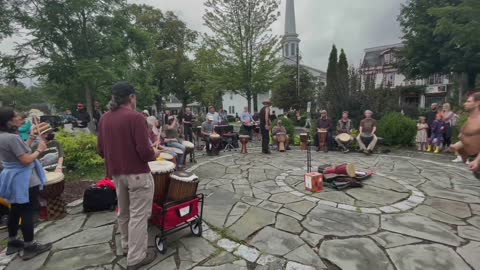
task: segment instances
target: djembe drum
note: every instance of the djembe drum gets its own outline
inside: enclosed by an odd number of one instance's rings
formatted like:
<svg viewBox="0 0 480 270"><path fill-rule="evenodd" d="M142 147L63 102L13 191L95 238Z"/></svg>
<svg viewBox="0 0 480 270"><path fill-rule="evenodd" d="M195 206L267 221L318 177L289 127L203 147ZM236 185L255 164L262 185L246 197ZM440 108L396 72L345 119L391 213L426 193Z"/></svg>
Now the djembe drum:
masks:
<svg viewBox="0 0 480 270"><path fill-rule="evenodd" d="M214 155L219 155L219 153L221 149L221 136L218 134L214 133L210 135L211 147L211 153Z"/></svg>
<svg viewBox="0 0 480 270"><path fill-rule="evenodd" d="M46 201L46 212L45 219L50 220L60 218L66 214L65 203L61 196L64 190L65 184L64 177L63 173L51 172L46 172L47 181L43 189L40 193L40 197Z"/></svg>
<svg viewBox="0 0 480 270"><path fill-rule="evenodd" d="M198 178L195 174L188 172L182 171L178 171L170 174L170 185L168 193L168 199L175 201L180 201L188 199L193 197L196 193L199 181L198 182Z"/></svg>
<svg viewBox="0 0 480 270"><path fill-rule="evenodd" d="M318 150L321 151L327 151L328 149L328 130L324 129L317 129L317 133L319 138L319 146Z"/></svg>
<svg viewBox="0 0 480 270"><path fill-rule="evenodd" d="M301 149L302 150L307 150L308 140L308 133L300 133Z"/></svg>
<svg viewBox="0 0 480 270"><path fill-rule="evenodd" d="M157 203L162 203L166 200L167 196L168 189L170 184L170 175L175 169L175 164L171 162L167 161L152 161L154 162L149 162L149 166L154 180L155 187L153 200Z"/></svg>
<svg viewBox="0 0 480 270"><path fill-rule="evenodd" d="M175 163L174 162L174 156L168 153L162 152L159 156L157 160L160 161L167 161Z"/></svg>
<svg viewBox="0 0 480 270"><path fill-rule="evenodd" d="M183 140L182 145L184 145L186 149L185 156L189 155L190 157L190 162L194 162L195 158L194 151L195 153L195 146L192 142L188 141L184 141Z"/></svg>
<svg viewBox="0 0 480 270"><path fill-rule="evenodd" d="M241 153L243 154L247 154L248 153L247 150L247 146L250 139L250 136L248 135L239 135L239 138L242 145Z"/></svg>
<svg viewBox="0 0 480 270"><path fill-rule="evenodd" d="M286 133L277 133L276 135L276 139L278 144L278 148L279 152L285 152L286 150L286 142L287 138Z"/></svg>

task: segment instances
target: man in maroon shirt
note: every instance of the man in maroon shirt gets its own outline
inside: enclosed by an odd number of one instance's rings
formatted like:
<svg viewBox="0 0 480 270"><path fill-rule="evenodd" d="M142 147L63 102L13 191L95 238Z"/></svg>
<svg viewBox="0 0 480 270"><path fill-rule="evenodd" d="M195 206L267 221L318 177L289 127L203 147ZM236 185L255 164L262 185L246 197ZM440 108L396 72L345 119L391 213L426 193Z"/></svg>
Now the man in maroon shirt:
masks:
<svg viewBox="0 0 480 270"><path fill-rule="evenodd" d="M118 222L121 235L121 244L125 254L127 254L127 270L137 269L152 262L156 256L154 252L147 252L148 242L147 222L150 217L154 192L154 184L148 163L158 157L159 151L152 148L149 141L147 123L142 114L136 112L136 95L135 88L127 82L119 82L112 87L112 99L110 105L110 111L104 114L99 124L98 141L99 154L106 160L108 175L112 176L117 188L118 205L119 209Z"/></svg>

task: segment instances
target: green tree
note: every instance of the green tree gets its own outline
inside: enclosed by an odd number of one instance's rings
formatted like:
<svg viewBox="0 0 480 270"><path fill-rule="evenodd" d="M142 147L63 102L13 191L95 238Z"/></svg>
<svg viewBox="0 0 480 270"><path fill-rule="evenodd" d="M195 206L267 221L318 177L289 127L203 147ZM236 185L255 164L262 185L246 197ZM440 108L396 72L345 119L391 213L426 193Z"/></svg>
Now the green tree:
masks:
<svg viewBox="0 0 480 270"><path fill-rule="evenodd" d="M271 77L278 62L278 58L276 54L280 49L278 37L271 33L271 26L277 19L279 15L278 10L280 0L207 0L205 4L206 12L203 18L207 27L212 31L212 35L205 35L205 40L210 48L217 50L225 76L217 77L226 89L236 91L245 96L250 107L251 101L256 93L267 90L263 87Z"/></svg>
<svg viewBox="0 0 480 270"><path fill-rule="evenodd" d="M20 84L17 86L0 86L0 99L3 103L4 106L14 106L16 110L23 111L28 111L33 103L40 103L46 100L45 99L41 91L35 88L26 89Z"/></svg>
<svg viewBox="0 0 480 270"><path fill-rule="evenodd" d="M13 1L5 0L0 0L0 41L4 38L14 33L15 29L12 23L13 21L13 8L12 4L14 3Z"/></svg>
<svg viewBox="0 0 480 270"><path fill-rule="evenodd" d="M314 100L316 87L312 75L304 68L300 66L300 93L297 94L297 67L292 65L285 65L280 67L280 71L273 81L274 81L272 93L272 101L276 107L280 108L286 111L290 110L291 107L306 112L307 102Z"/></svg>
<svg viewBox="0 0 480 270"><path fill-rule="evenodd" d="M468 88L473 89L480 69L480 57L478 53L480 46L478 35L478 17L480 13L478 1L472 0L409 0L402 8L401 13L398 19L402 28L404 47L401 52L399 67L408 78L424 78L436 73L445 74L455 73L464 74Z"/></svg>
<svg viewBox="0 0 480 270"><path fill-rule="evenodd" d="M39 76L42 83L46 85L53 85L54 92L50 92L50 96L67 96L70 101L74 98L80 98L75 101L86 101L88 112L93 113L93 99L96 92L103 91L108 92L113 82L124 78L125 70L128 66L127 43L125 30L128 29L128 16L124 13L125 0L68 0L64 1L44 0L18 0L17 11L17 19L19 24L26 29L28 35L31 39L20 46L20 49L32 52L31 56L42 60L35 63L34 74Z"/></svg>

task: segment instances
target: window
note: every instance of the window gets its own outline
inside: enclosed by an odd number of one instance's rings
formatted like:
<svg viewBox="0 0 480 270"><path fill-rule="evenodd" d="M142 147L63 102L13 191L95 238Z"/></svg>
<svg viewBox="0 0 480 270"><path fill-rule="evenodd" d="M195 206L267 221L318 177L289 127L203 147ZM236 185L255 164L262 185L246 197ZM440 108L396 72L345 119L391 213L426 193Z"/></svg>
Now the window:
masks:
<svg viewBox="0 0 480 270"><path fill-rule="evenodd" d="M393 87L395 83L395 73L387 73L385 76L385 86L388 87Z"/></svg>
<svg viewBox="0 0 480 270"><path fill-rule="evenodd" d="M230 100L233 100L233 93L230 93Z"/></svg>
<svg viewBox="0 0 480 270"><path fill-rule="evenodd" d="M429 77L429 84L443 84L443 76L439 74L435 74Z"/></svg>
<svg viewBox="0 0 480 270"><path fill-rule="evenodd" d="M291 46L291 54L292 56L296 56L296 52L295 43L292 43Z"/></svg>
<svg viewBox="0 0 480 270"><path fill-rule="evenodd" d="M384 56L384 64L387 65L391 64L391 53L386 53Z"/></svg>
<svg viewBox="0 0 480 270"><path fill-rule="evenodd" d="M285 57L288 57L289 56L288 51L289 53L289 48L288 44L285 44L285 49L284 54L285 52Z"/></svg>
<svg viewBox="0 0 480 270"><path fill-rule="evenodd" d="M235 106L229 106L228 111L229 114L235 114Z"/></svg>

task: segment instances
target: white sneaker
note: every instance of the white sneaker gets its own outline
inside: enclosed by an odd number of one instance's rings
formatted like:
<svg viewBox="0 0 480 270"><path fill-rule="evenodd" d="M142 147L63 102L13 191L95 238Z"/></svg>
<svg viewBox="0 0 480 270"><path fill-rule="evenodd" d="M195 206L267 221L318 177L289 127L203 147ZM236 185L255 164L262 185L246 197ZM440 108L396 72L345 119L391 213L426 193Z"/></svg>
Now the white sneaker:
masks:
<svg viewBox="0 0 480 270"><path fill-rule="evenodd" d="M463 162L462 157L458 156L457 155L456 159L455 159L451 161L455 163L459 163Z"/></svg>

